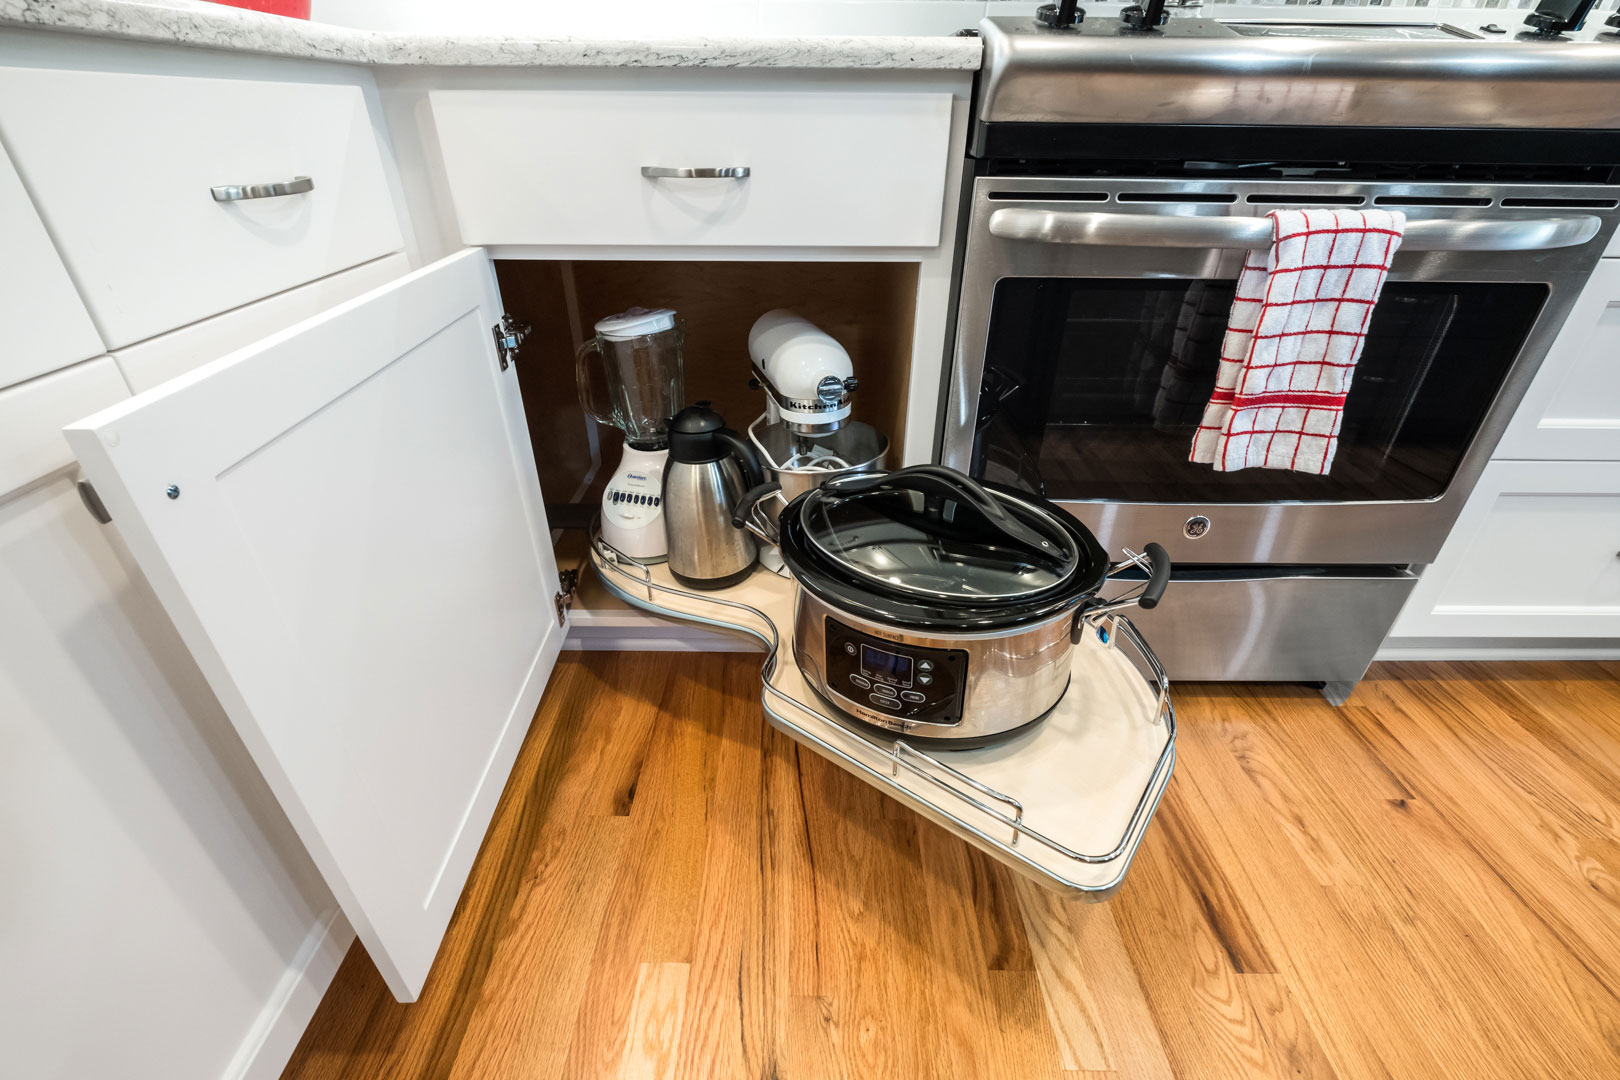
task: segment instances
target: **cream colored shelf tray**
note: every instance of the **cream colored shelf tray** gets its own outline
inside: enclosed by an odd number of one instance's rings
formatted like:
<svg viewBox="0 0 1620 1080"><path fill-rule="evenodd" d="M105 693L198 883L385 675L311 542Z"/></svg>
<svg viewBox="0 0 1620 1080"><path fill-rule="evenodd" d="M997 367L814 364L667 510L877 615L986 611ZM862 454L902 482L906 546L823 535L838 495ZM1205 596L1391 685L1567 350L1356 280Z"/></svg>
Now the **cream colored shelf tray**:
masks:
<svg viewBox="0 0 1620 1080"><path fill-rule="evenodd" d="M773 726L993 856L1051 888L1092 899L1104 898L1120 885L1174 769L1176 723L1167 678L1132 623L1117 614L1092 623L1073 653L1071 685L1046 720L1004 742L971 750L920 749L847 721L808 686L791 654L795 588L791 581L760 568L738 585L707 593L676 584L666 566L638 564L596 539L589 557L607 588L629 604L668 617L750 635L765 646L761 701Z"/></svg>

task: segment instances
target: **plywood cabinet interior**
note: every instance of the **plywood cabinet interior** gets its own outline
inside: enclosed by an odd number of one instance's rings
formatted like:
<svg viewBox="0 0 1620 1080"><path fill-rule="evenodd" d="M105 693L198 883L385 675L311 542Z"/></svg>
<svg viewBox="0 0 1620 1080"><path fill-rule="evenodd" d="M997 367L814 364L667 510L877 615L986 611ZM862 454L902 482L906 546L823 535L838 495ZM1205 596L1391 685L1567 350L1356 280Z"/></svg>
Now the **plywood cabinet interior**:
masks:
<svg viewBox="0 0 1620 1080"><path fill-rule="evenodd" d="M822 327L849 350L860 385L854 396L853 416L888 434L892 448L903 444L918 268L910 262L808 263L785 262L557 261L502 260L495 263L505 310L533 326L516 366L543 489L551 506L576 496L588 509L618 458L619 437L611 428L598 431L603 467L597 470L595 486L580 487L592 467L587 420L578 406L573 353L599 319L634 306L674 308L685 322L686 402L708 400L740 432L764 410L764 394L749 387L748 331L756 317L773 308L789 307Z"/></svg>

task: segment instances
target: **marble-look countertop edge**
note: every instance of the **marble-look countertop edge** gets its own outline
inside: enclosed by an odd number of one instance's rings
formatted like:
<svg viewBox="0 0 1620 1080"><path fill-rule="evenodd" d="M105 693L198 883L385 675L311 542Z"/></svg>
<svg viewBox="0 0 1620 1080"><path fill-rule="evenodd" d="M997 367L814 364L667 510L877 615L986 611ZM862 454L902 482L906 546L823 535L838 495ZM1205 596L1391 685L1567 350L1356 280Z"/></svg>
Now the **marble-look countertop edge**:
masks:
<svg viewBox="0 0 1620 1080"><path fill-rule="evenodd" d="M119 39L375 66L733 68L977 71L982 48L977 39L927 36L750 36L665 39L534 38L419 34L368 31L285 18L189 0L0 0L0 26L41 29Z"/></svg>

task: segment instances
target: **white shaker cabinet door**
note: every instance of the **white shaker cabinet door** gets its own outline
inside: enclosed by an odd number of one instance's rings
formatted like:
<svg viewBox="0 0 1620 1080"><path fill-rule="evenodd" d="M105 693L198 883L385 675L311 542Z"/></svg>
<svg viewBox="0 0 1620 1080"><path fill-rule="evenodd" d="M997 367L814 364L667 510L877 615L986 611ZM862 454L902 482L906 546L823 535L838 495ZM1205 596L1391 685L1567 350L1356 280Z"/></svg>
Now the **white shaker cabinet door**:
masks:
<svg viewBox="0 0 1620 1080"><path fill-rule="evenodd" d="M1575 304L1492 457L1501 459L1620 460L1620 259L1602 259Z"/></svg>
<svg viewBox="0 0 1620 1080"><path fill-rule="evenodd" d="M407 1001L419 994L565 634L554 600L559 580L514 370L500 365L491 332L502 311L491 267L483 251L462 252L69 427L68 441L394 994Z"/></svg>

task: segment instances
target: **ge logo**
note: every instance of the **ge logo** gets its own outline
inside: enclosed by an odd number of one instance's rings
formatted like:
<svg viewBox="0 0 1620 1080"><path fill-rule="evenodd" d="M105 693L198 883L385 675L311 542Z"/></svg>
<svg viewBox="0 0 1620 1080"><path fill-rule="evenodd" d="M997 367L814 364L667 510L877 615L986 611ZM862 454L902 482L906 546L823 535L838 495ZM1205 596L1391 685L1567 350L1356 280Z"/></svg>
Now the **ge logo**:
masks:
<svg viewBox="0 0 1620 1080"><path fill-rule="evenodd" d="M1184 536L1189 539L1199 539L1208 533L1211 527L1210 519L1201 515L1190 517L1185 523L1183 530Z"/></svg>

